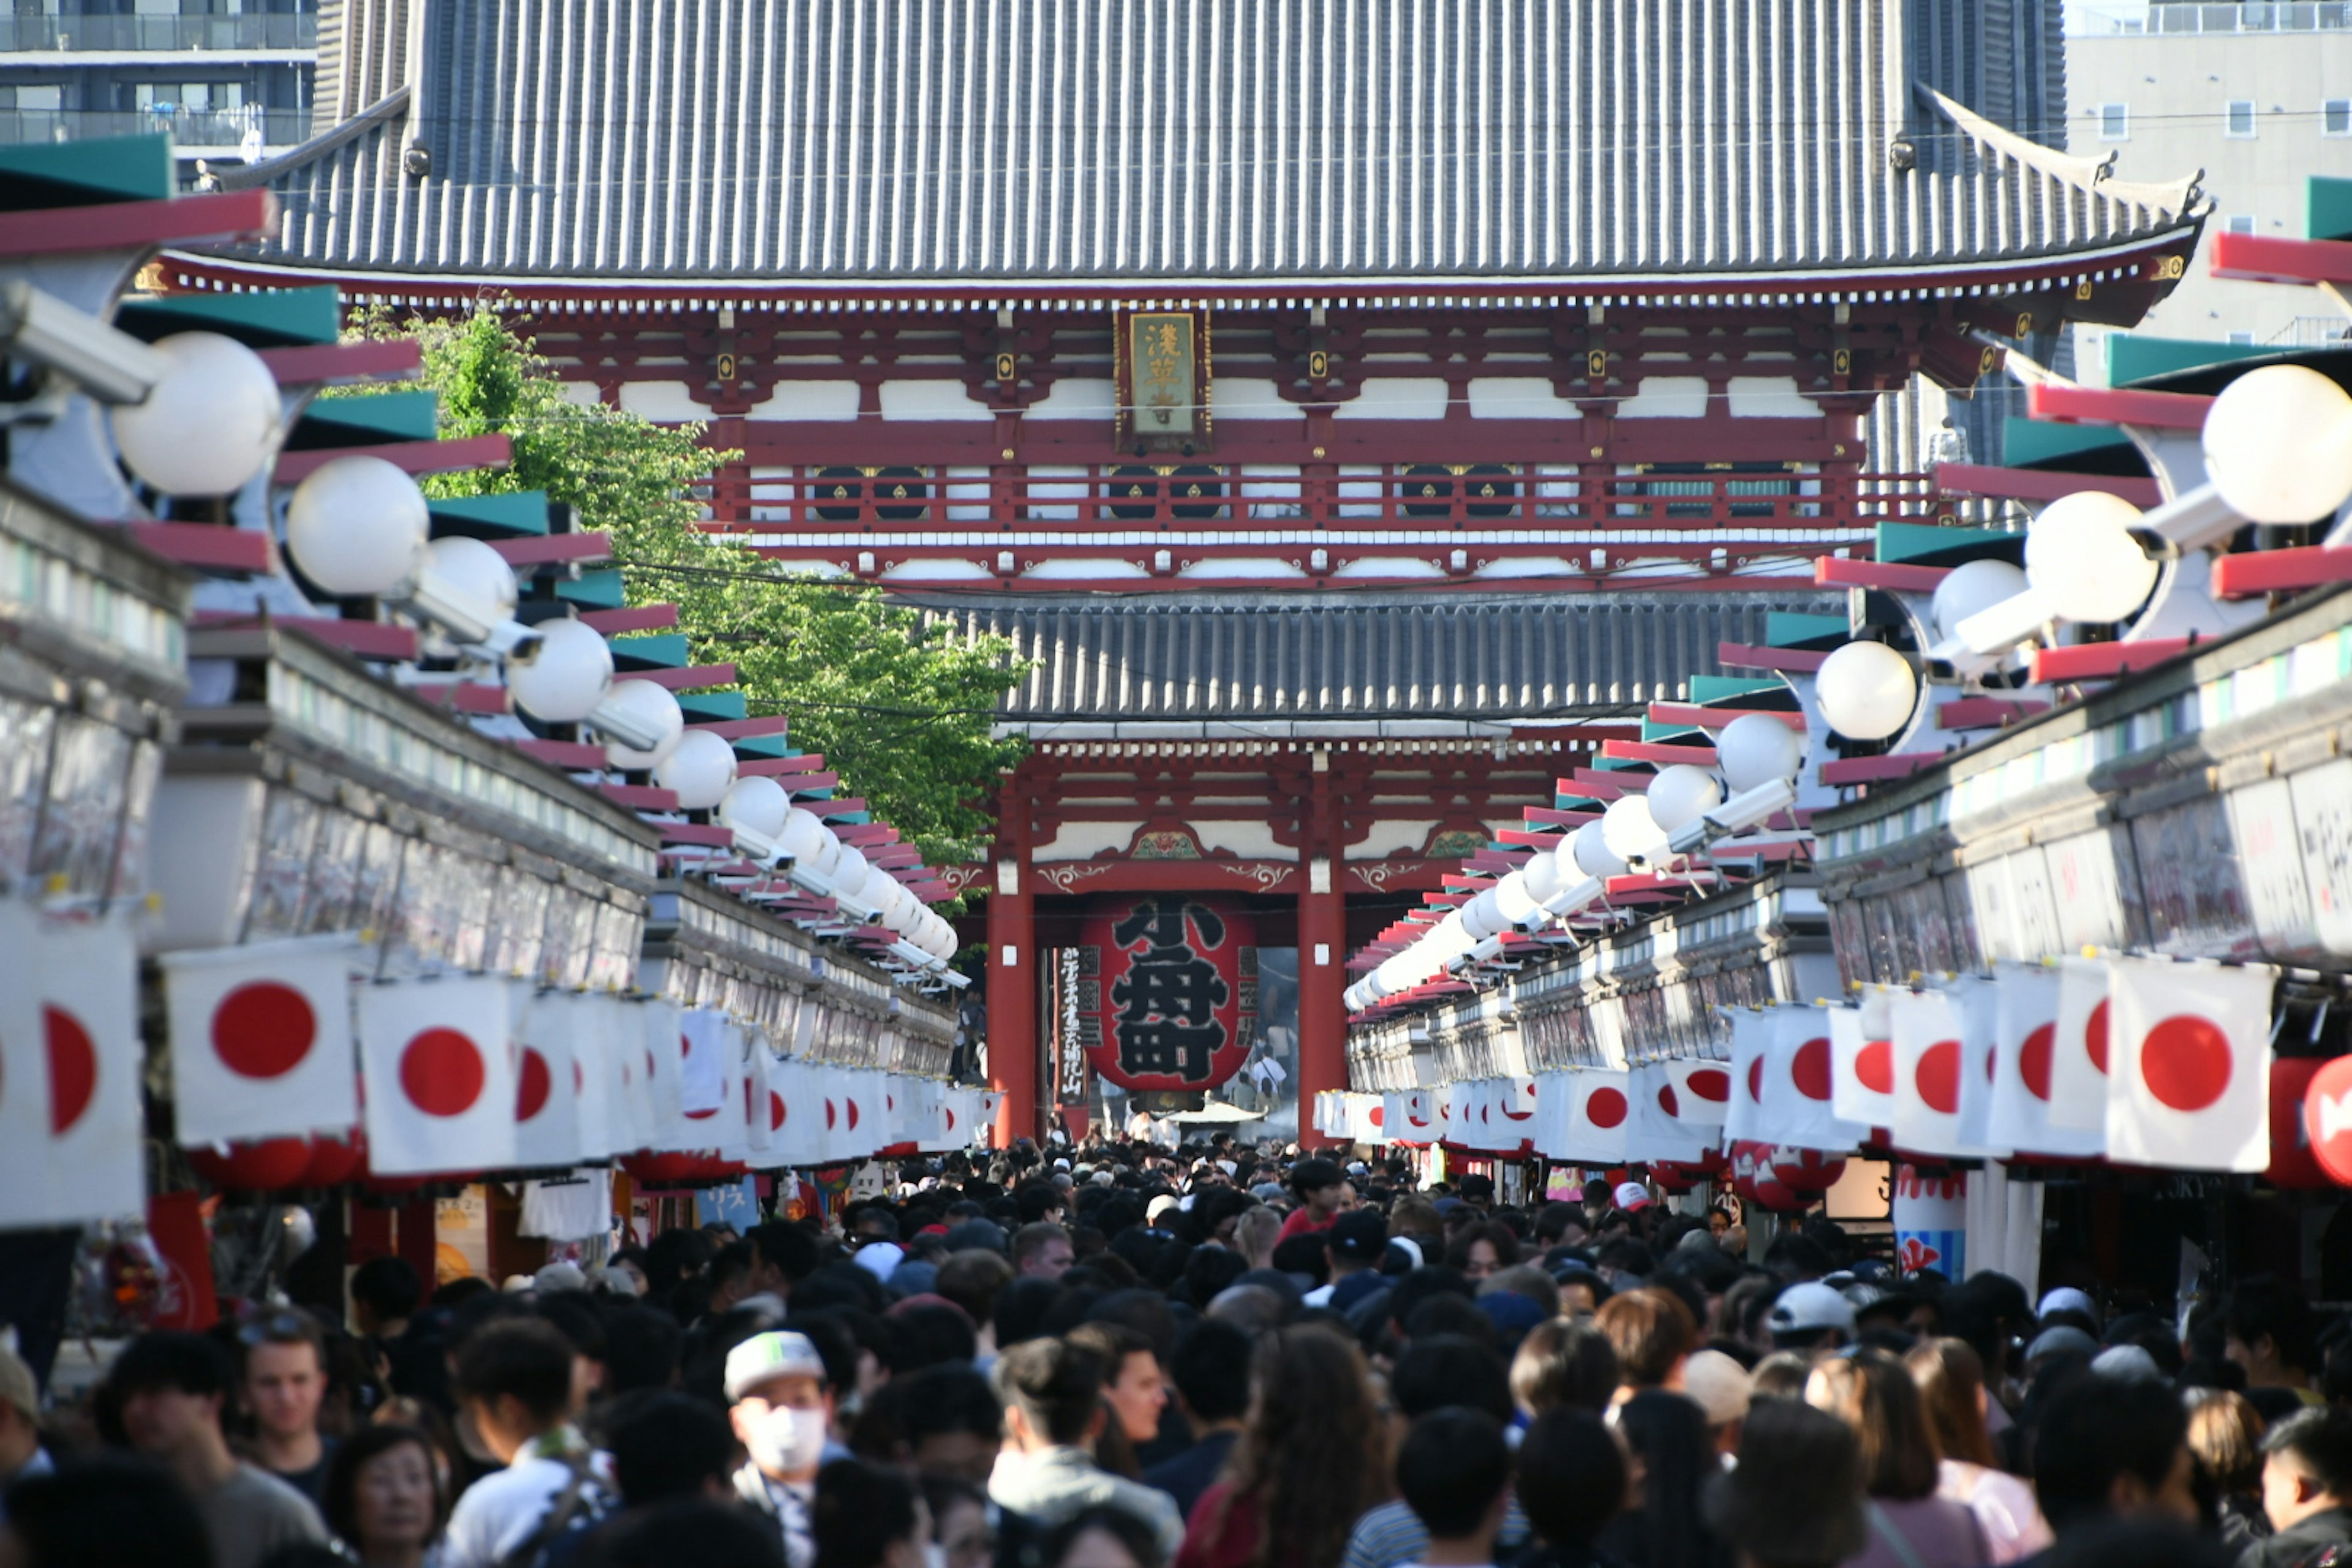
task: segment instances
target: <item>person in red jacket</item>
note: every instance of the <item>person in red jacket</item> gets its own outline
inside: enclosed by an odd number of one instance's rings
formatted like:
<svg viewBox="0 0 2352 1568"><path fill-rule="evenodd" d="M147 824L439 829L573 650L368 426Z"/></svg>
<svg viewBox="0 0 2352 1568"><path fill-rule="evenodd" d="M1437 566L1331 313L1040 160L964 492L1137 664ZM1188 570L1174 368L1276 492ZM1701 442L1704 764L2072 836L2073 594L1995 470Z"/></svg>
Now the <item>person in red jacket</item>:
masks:
<svg viewBox="0 0 2352 1568"><path fill-rule="evenodd" d="M1300 1235L1328 1229L1340 1212L1346 1193L1345 1175L1338 1164L1327 1159L1312 1158L1299 1162L1292 1170L1288 1184L1302 1205L1287 1217L1277 1238L1277 1245Z"/></svg>

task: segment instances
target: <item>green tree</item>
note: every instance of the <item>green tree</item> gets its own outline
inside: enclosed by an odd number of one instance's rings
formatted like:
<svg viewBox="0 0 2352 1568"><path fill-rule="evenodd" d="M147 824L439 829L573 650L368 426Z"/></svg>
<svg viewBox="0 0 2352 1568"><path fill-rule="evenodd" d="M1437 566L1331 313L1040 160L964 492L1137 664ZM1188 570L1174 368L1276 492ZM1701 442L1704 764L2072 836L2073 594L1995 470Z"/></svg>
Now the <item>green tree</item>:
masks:
<svg viewBox="0 0 2352 1568"><path fill-rule="evenodd" d="M713 468L740 456L702 447L700 426L665 427L623 411L571 402L556 374L493 309L484 305L461 321L397 320L380 310L360 324L367 336L414 336L423 347L423 384L439 395L441 434L450 438L504 432L514 445L507 469L434 478L427 489L450 495L539 489L577 510L583 527L610 532L631 604L675 602L698 663L734 663L753 710L788 713L794 744L824 754L848 795L860 795L937 865L975 859L993 831L990 803L1000 771L1019 761L1023 742L991 734L996 702L1024 674L1004 639L959 640L943 626L872 588L792 574L740 545L701 531L696 489Z"/></svg>

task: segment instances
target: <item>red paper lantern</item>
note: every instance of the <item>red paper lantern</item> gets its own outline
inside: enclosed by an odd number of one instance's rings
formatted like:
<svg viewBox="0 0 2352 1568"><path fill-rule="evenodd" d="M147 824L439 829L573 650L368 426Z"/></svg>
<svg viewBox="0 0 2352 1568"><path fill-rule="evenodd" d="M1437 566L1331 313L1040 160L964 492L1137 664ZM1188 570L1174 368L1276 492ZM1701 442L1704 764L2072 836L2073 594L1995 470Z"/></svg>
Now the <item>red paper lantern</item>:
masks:
<svg viewBox="0 0 2352 1568"><path fill-rule="evenodd" d="M187 1151L191 1166L210 1184L226 1190L257 1192L286 1190L301 1184L314 1155L310 1141L305 1138L278 1138L231 1143L221 1149L200 1147Z"/></svg>
<svg viewBox="0 0 2352 1568"><path fill-rule="evenodd" d="M364 1144L362 1135L355 1131L344 1137L320 1137L313 1140L311 1158L299 1184L306 1187L335 1187L352 1180L361 1169L364 1160Z"/></svg>
<svg viewBox="0 0 2352 1568"><path fill-rule="evenodd" d="M2297 1121L2305 1128L2308 1145L2317 1164L2337 1184L2352 1186L2352 1056L2341 1056L2322 1061L2309 1082Z"/></svg>
<svg viewBox="0 0 2352 1568"><path fill-rule="evenodd" d="M1845 1157L1819 1151L1782 1145L1770 1151L1769 1166L1770 1176L1796 1194L1818 1194L1827 1191L1842 1177L1846 1164Z"/></svg>
<svg viewBox="0 0 2352 1568"><path fill-rule="evenodd" d="M1091 1066L1105 1079L1132 1091L1202 1090L1228 1081L1246 1059L1255 1037L1257 984L1255 921L1247 910L1229 900L1182 893L1160 893L1097 903L1082 926L1079 943L1094 957L1097 1043L1087 1051Z"/></svg>
<svg viewBox="0 0 2352 1568"><path fill-rule="evenodd" d="M2331 1062L2329 1058L2277 1058L2273 1062L2270 1088L2271 1162L2263 1175L2273 1185L2284 1189L2324 1188L2333 1184L2317 1153L2304 1111L2313 1085Z"/></svg>

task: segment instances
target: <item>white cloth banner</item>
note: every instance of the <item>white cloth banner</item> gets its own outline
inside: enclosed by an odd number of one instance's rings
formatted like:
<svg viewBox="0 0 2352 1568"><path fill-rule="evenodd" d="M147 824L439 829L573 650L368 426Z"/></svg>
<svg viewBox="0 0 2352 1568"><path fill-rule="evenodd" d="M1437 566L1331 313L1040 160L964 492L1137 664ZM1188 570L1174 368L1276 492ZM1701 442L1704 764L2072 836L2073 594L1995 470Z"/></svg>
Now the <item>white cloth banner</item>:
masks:
<svg viewBox="0 0 2352 1568"><path fill-rule="evenodd" d="M509 981L493 977L465 977L367 986L362 993L359 1026L370 1165L379 1174L400 1175L497 1170L515 1164L515 1085Z"/></svg>
<svg viewBox="0 0 2352 1568"><path fill-rule="evenodd" d="M1574 1095L1565 1157L1580 1163L1603 1165L1621 1163L1627 1159L1627 1141L1632 1116L1631 1077L1628 1071L1586 1070L1570 1074Z"/></svg>
<svg viewBox="0 0 2352 1568"><path fill-rule="evenodd" d="M1729 1063L1709 1058L1673 1059L1660 1065L1668 1075L1675 1098L1675 1117L1682 1128L1713 1148L1727 1115L1732 1093L1732 1077Z"/></svg>
<svg viewBox="0 0 2352 1568"><path fill-rule="evenodd" d="M518 1017L514 1137L517 1164L528 1170L571 1166L583 1158L601 1158L607 1150L588 1151L581 1132L581 1103L586 1092L593 1050L574 1051L584 1008L575 1008L563 993L535 995L530 984L517 983L509 1005Z"/></svg>
<svg viewBox="0 0 2352 1568"><path fill-rule="evenodd" d="M1892 1129L1896 1109L1895 1079L1890 1017L1890 994L1884 986L1865 986L1857 1006L1829 1009L1829 1024L1833 1062L1832 1109L1841 1120L1874 1129Z"/></svg>
<svg viewBox="0 0 2352 1568"><path fill-rule="evenodd" d="M2054 1048L2062 980L2055 967L2002 963L1996 964L1996 1025L1999 1050L1990 1133L1990 1142L2025 1152L2049 1155L2094 1157L2105 1154L2105 1123L2090 1128L2057 1125L2053 1118ZM2104 1111L2104 1088L2098 1097Z"/></svg>
<svg viewBox="0 0 2352 1568"><path fill-rule="evenodd" d="M1724 1008L1731 1026L1729 1070L1730 1093L1722 1136L1726 1142L1759 1141L1768 1137L1760 1098L1764 1086L1767 1056L1778 1026L1769 1013L1748 1008Z"/></svg>
<svg viewBox="0 0 2352 1568"><path fill-rule="evenodd" d="M2105 1138L2109 1094L2109 1021L2107 965L2102 961L2071 958L2061 963L2059 997L2052 1047L2050 1122L2059 1128L2097 1129Z"/></svg>
<svg viewBox="0 0 2352 1568"><path fill-rule="evenodd" d="M1891 1133L1898 1149L1927 1155L1968 1156L1985 1152L1962 1138L1960 1121L1961 1076L1964 1070L1963 1022L1956 997L1940 991L1896 991L1890 999L1890 1016L1896 1075L1896 1111Z"/></svg>
<svg viewBox="0 0 2352 1568"><path fill-rule="evenodd" d="M1716 1126L1685 1124L1681 1116L1684 1096L1672 1063L1658 1063L1630 1068L1631 1094L1634 1113L1626 1138L1627 1159L1638 1161L1696 1162L1712 1147Z"/></svg>
<svg viewBox="0 0 2352 1568"><path fill-rule="evenodd" d="M2277 973L2264 964L2240 967L2118 958L2108 964L2111 1088L2108 1100L2107 1145L2110 1158L2121 1163L2200 1170L2260 1173L2271 1164L2270 1102L2272 995Z"/></svg>
<svg viewBox="0 0 2352 1568"><path fill-rule="evenodd" d="M1990 1132L1999 1068L1998 993L1993 982L1972 975L1961 977L1946 987L1953 998L1961 1026L1961 1056L1959 1134L1966 1146L2006 1156L2013 1146L1994 1142Z"/></svg>
<svg viewBox="0 0 2352 1568"><path fill-rule="evenodd" d="M26 1126L33 1168L0 1191L0 1229L80 1224L142 1216L145 1211L137 949L126 907L102 918L55 917L11 901L0 931L13 969L0 1004L0 1027L17 1043L5 1052L8 1079L0 1089L18 1110L5 1120L13 1138L19 1121Z"/></svg>
<svg viewBox="0 0 2352 1568"><path fill-rule="evenodd" d="M352 1027L352 965L359 949L354 936L341 934L166 954L161 959L167 1008L176 1136L184 1146L347 1131L358 1121L357 1071Z"/></svg>
<svg viewBox="0 0 2352 1568"><path fill-rule="evenodd" d="M1869 1127L1838 1119L1833 1109L1833 1062L1827 1008L1810 1005L1788 1005L1775 1008L1768 1016L1771 1029L1764 1053L1759 1140L1780 1146L1839 1152L1849 1151L1868 1138Z"/></svg>

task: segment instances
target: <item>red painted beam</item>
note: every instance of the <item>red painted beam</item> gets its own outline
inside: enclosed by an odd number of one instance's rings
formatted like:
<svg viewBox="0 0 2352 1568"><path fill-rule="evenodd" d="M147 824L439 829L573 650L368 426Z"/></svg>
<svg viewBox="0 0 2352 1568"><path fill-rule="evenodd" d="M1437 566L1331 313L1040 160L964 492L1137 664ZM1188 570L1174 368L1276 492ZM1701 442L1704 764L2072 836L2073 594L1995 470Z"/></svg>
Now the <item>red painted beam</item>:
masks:
<svg viewBox="0 0 2352 1568"><path fill-rule="evenodd" d="M1498 842L1534 848L1540 851L1555 848L1562 841L1562 836L1555 831L1503 828L1496 831Z"/></svg>
<svg viewBox="0 0 2352 1568"><path fill-rule="evenodd" d="M625 679L645 680L671 690L687 690L731 685L737 680L737 667L731 663L719 665L626 671Z"/></svg>
<svg viewBox="0 0 2352 1568"><path fill-rule="evenodd" d="M746 758L739 760L738 767L739 774L748 776L765 776L776 778L789 788L796 776L818 771L803 765L809 758ZM821 764L822 757L814 760Z"/></svg>
<svg viewBox="0 0 2352 1568"><path fill-rule="evenodd" d="M1822 783L1832 785L1846 785L1897 779L1942 761L1945 754L1940 752L1901 753L1837 760L1824 763L1819 770Z"/></svg>
<svg viewBox="0 0 2352 1568"><path fill-rule="evenodd" d="M269 575L278 569L272 537L266 532L215 524L131 521L118 525L138 544L157 555L198 572Z"/></svg>
<svg viewBox="0 0 2352 1568"><path fill-rule="evenodd" d="M2210 236L2210 274L2218 279L2286 284L2352 284L2352 241L2302 239L2268 236L2217 233Z"/></svg>
<svg viewBox="0 0 2352 1568"><path fill-rule="evenodd" d="M2352 547L2309 546L2227 554L2216 561L2212 574L2215 592L2224 597L2244 597L2256 595L2291 591L2352 580Z"/></svg>
<svg viewBox="0 0 2352 1568"><path fill-rule="evenodd" d="M1816 584L1822 586L1857 586L1894 592L1932 593L1949 573L1951 568L1821 556L1815 562Z"/></svg>
<svg viewBox="0 0 2352 1568"><path fill-rule="evenodd" d="M436 706L448 707L458 712L486 715L504 714L509 711L509 693L506 688L478 683L454 681L435 685L407 687L413 695Z"/></svg>
<svg viewBox="0 0 2352 1568"><path fill-rule="evenodd" d="M657 604L630 608L583 612L576 617L583 624L605 637L667 628L679 623L677 606L674 604Z"/></svg>
<svg viewBox="0 0 2352 1568"><path fill-rule="evenodd" d="M1945 495L2046 501L2089 490L2116 495L2145 509L2160 504L2163 496L2154 479L2056 472L1973 465L1939 465L1936 471L1937 487Z"/></svg>
<svg viewBox="0 0 2352 1568"><path fill-rule="evenodd" d="M422 345L416 340L404 338L296 346L258 351L258 355L282 386L365 381L407 375L421 367Z"/></svg>
<svg viewBox="0 0 2352 1568"><path fill-rule="evenodd" d="M530 739L512 742L516 750L542 763L572 771L602 770L608 765L604 747L581 742Z"/></svg>
<svg viewBox="0 0 2352 1568"><path fill-rule="evenodd" d="M659 824L663 844L698 846L723 848L731 847L733 841L732 830L719 826L667 822Z"/></svg>
<svg viewBox="0 0 2352 1568"><path fill-rule="evenodd" d="M1528 806L1524 808L1524 818L1531 824L1555 826L1572 828L1601 818L1601 813L1568 810L1550 807Z"/></svg>
<svg viewBox="0 0 2352 1568"><path fill-rule="evenodd" d="M272 225L275 203L268 190L253 190L181 196L173 199L59 207L0 214L0 258L113 250L133 250L171 242L189 243L258 235Z"/></svg>
<svg viewBox="0 0 2352 1568"><path fill-rule="evenodd" d="M836 832L836 837L844 843L862 849L870 845L890 845L899 838L897 830L884 823L852 825Z"/></svg>
<svg viewBox="0 0 2352 1568"><path fill-rule="evenodd" d="M615 803L637 811L674 811L679 808L676 791L651 785L635 785L621 784L603 784L596 786L599 793ZM731 836L720 841L732 844Z"/></svg>
<svg viewBox="0 0 2352 1568"><path fill-rule="evenodd" d="M868 811L868 804L864 797L843 797L814 802L806 808L822 817L859 814ZM827 787L820 784L810 787Z"/></svg>
<svg viewBox="0 0 2352 1568"><path fill-rule="evenodd" d="M703 730L725 739L732 740L756 736L782 735L787 732L789 721L785 714L751 716L743 720L688 721L688 728Z"/></svg>
<svg viewBox="0 0 2352 1568"><path fill-rule="evenodd" d="M1629 794L1640 794L1643 791L1633 787L1621 772L1613 777L1606 771L1579 768L1575 772L1568 791L1590 798L1597 798L1612 802ZM1645 775L1633 775L1643 778L1646 788Z"/></svg>
<svg viewBox="0 0 2352 1568"><path fill-rule="evenodd" d="M415 476L505 467L511 461L511 442L506 435L495 434L481 437L434 441L398 442L367 447L291 452L280 456L272 479L278 485L293 485L335 458L351 456L375 456Z"/></svg>
<svg viewBox="0 0 2352 1568"><path fill-rule="evenodd" d="M2200 429L2213 401L2211 397L2166 392L2042 383L2027 387L2029 417L2055 423L2137 426L2168 429Z"/></svg>
<svg viewBox="0 0 2352 1568"><path fill-rule="evenodd" d="M553 563L603 561L610 558L610 535L600 531L518 537L488 541L491 548L511 566L520 567Z"/></svg>
<svg viewBox="0 0 2352 1568"><path fill-rule="evenodd" d="M2084 644L2053 648L2037 648L2032 655L2033 680L2038 683L2107 679L2163 663L2189 647L2189 638L2151 638L2146 641Z"/></svg>
<svg viewBox="0 0 2352 1568"><path fill-rule="evenodd" d="M1658 724L1720 729L1750 713L1762 713L1802 733L1806 727L1803 715L1793 711L1705 707L1683 702L1653 702L1647 707L1650 721Z"/></svg>
<svg viewBox="0 0 2352 1568"><path fill-rule="evenodd" d="M781 781L788 792L796 794L808 793L839 787L840 782L837 773L822 773L791 775Z"/></svg>
<svg viewBox="0 0 2352 1568"><path fill-rule="evenodd" d="M1640 762L1663 766L1685 763L1704 767L1715 766L1719 760L1715 747L1613 740L1603 742L1601 755L1605 758Z"/></svg>
<svg viewBox="0 0 2352 1568"><path fill-rule="evenodd" d="M1718 662L1727 668L1757 668L1780 672L1809 673L1817 669L1828 655L1826 650L1797 649L1720 642L1717 652Z"/></svg>
<svg viewBox="0 0 2352 1568"><path fill-rule="evenodd" d="M1949 732L1997 728L2046 711L2052 704L2039 700L2011 700L1990 697L1963 698L1941 704L1936 710L1936 728Z"/></svg>

